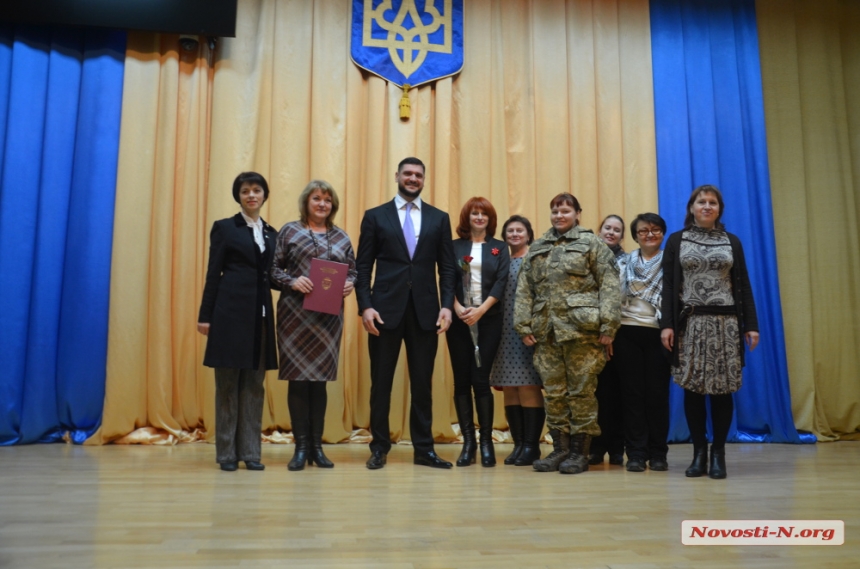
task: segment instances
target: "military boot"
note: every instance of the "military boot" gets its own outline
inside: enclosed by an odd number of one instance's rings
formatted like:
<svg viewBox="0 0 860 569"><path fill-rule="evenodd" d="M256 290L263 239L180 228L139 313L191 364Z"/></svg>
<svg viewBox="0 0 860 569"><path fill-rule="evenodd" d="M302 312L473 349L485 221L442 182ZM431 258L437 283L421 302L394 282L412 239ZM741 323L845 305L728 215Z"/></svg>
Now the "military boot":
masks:
<svg viewBox="0 0 860 569"><path fill-rule="evenodd" d="M569 457L560 464L558 469L561 474L577 474L588 470L589 466L588 455L589 457L589 449L591 441L591 435L583 433L578 433L570 437L570 452Z"/></svg>
<svg viewBox="0 0 860 569"><path fill-rule="evenodd" d="M551 472L559 470L559 466L567 457L570 451L570 435L567 433L563 433L557 430L551 430L550 434L552 438L554 450L546 458L535 460L532 467L537 471L542 472Z"/></svg>

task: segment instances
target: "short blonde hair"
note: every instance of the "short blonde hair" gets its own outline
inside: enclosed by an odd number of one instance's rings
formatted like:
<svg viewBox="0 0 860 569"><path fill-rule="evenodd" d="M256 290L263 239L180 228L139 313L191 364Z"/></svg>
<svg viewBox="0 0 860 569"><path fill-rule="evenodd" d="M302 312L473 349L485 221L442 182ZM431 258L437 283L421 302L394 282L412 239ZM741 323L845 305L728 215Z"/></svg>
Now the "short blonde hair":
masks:
<svg viewBox="0 0 860 569"><path fill-rule="evenodd" d="M332 205L332 209L330 214L326 220L326 225L330 230L334 225L334 219L339 207L339 200L337 194L331 184L323 180L311 180L304 189L299 197L299 206L300 220L304 225L308 225L309 210L308 205L309 198L313 191L319 189L323 194L331 197Z"/></svg>

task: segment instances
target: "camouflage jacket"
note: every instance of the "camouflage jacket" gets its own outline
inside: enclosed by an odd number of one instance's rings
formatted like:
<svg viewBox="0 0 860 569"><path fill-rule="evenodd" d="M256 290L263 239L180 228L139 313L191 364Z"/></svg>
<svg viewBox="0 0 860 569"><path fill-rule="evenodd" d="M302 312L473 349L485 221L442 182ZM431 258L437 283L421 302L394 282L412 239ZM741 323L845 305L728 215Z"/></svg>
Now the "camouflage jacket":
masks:
<svg viewBox="0 0 860 569"><path fill-rule="evenodd" d="M514 328L521 337L533 334L538 342L545 341L553 333L556 341L561 342L582 339L596 340L601 334L613 338L620 325L621 291L617 266L612 251L592 232L575 227L559 237L555 229L551 229L532 244L519 272L514 311Z"/></svg>

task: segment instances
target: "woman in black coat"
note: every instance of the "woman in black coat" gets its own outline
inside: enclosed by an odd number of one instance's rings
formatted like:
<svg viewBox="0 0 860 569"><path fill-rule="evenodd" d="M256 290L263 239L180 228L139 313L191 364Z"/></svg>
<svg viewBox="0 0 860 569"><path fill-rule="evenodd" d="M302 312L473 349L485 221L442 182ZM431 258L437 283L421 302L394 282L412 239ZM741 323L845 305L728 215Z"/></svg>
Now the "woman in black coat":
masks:
<svg viewBox="0 0 860 569"><path fill-rule="evenodd" d="M693 191L688 202L684 229L669 236L663 255L663 281L661 317L659 322L663 346L673 353L672 374L675 382L684 388L684 409L694 448L694 460L684 474L688 477L699 477L706 473L713 479L726 479L725 445L733 414L733 394L741 387L745 342L751 352L759 342L757 315L743 250L739 238L726 231L720 220L724 210L723 194L713 185L703 185ZM709 467L707 461L706 420L706 397L710 398L713 435Z"/></svg>
<svg viewBox="0 0 860 569"><path fill-rule="evenodd" d="M484 198L476 197L467 201L461 211L457 232L460 238L453 242L456 263L459 267L454 306L456 316L447 332L447 342L454 375L455 405L464 444L456 466L468 466L474 462L477 448L473 418L472 392L474 391L474 408L477 412L480 434L481 465L487 467L496 465L492 438L494 410L494 399L488 380L501 339L503 313L499 302L503 299L510 263L508 249L505 243L494 238L497 224L497 216L492 204ZM477 349L473 340L477 333Z"/></svg>
<svg viewBox="0 0 860 569"><path fill-rule="evenodd" d="M200 333L208 337L203 365L215 368L216 392L216 460L224 471L237 471L239 461L244 461L248 470L264 470L261 461L261 429L264 388L263 382L266 370L277 369L273 310L269 279L269 273L274 254L277 231L260 217L260 211L269 194L268 184L262 175L253 172L239 174L233 184L233 197L241 205L241 212L232 217L216 221L211 229L209 263L197 326Z"/></svg>

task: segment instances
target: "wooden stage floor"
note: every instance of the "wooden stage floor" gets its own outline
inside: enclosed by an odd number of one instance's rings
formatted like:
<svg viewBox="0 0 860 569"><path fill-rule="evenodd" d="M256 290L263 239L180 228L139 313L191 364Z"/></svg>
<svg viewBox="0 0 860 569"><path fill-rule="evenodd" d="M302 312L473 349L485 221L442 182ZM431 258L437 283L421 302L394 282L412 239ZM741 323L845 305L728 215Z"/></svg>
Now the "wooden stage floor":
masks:
<svg viewBox="0 0 860 569"><path fill-rule="evenodd" d="M860 568L860 443L844 442L812 445L728 445L728 480L686 479L683 474L693 452L688 444L669 447L670 472L627 473L622 467L605 465L575 476L533 472L531 468L510 466L454 468L451 472L412 465L410 446L394 446L385 469L370 472L363 466L368 454L367 445L326 445L326 453L337 465L332 471L310 467L302 472L287 472L286 465L293 452L293 445L263 445L264 472L220 472L214 462L214 445L194 444L173 447L37 445L0 448L0 565L3 569L80 568L247 568L270 567L309 568L627 568ZM840 546L682 546L681 523L684 519L845 520L845 544ZM452 461L460 449L454 445L437 445L440 455ZM511 445L496 445L500 458L508 454Z"/></svg>

